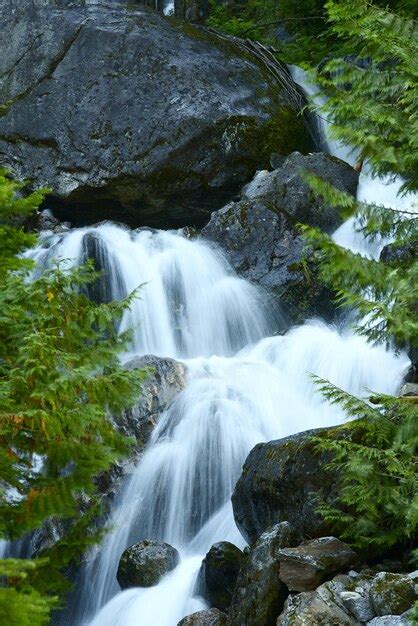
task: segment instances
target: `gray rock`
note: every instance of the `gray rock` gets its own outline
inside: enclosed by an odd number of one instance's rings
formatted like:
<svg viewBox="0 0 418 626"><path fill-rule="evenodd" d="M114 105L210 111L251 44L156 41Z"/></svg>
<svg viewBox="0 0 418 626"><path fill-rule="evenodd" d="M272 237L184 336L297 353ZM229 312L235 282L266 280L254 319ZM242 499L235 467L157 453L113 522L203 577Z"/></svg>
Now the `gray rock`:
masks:
<svg viewBox="0 0 418 626"><path fill-rule="evenodd" d="M167 543L145 540L131 546L124 551L120 559L117 574L117 579L122 589L133 587L148 587L156 585L160 581L163 576L175 568L179 562L179 552Z"/></svg>
<svg viewBox="0 0 418 626"><path fill-rule="evenodd" d="M282 609L288 593L286 588L279 578L280 565L277 559L277 553L280 548L297 545L300 540L298 533L286 522L281 522L263 533L252 548L238 576L237 582L228 614L228 626L269 626L274 623L276 618Z"/></svg>
<svg viewBox="0 0 418 626"><path fill-rule="evenodd" d="M286 601L284 608L277 620L277 626L358 626L358 622L346 613L336 602L332 593L320 594L321 587L318 591L310 592L303 592L295 595L291 594Z"/></svg>
<svg viewBox="0 0 418 626"><path fill-rule="evenodd" d="M147 443L159 416L185 387L185 368L183 364L172 359L148 355L141 357L135 357L125 364L126 369L149 369L149 375L142 384L142 390L137 402L133 407L125 410L119 415L113 417L112 419L117 429L124 434L135 439L135 443L132 456L113 465L111 469L99 475L96 480L100 493L106 498L113 497L123 476L132 472L134 468L134 464L144 449Z"/></svg>
<svg viewBox="0 0 418 626"><path fill-rule="evenodd" d="M235 520L243 536L249 543L253 543L262 532L274 524L283 521L289 521L298 531L302 537L320 537L332 533L332 528L317 514L318 499L323 499L330 504L335 504L338 493L338 478L323 469L330 460L329 453L316 453L313 437L332 433L335 437L345 436L342 426L328 429L318 429L301 433L282 439L256 445L246 459L241 476L236 484L232 499Z"/></svg>
<svg viewBox="0 0 418 626"><path fill-rule="evenodd" d="M201 226L211 211L223 205L258 168L267 166L271 152L287 154L296 149L310 150L313 143L300 112L301 100L294 97L295 85L286 71L278 65L279 81L260 57L213 33L182 23L167 20L159 13L129 2L100 2L49 0L0 0L0 12L3 18L0 34L0 74L3 78L0 88L0 162L18 177L30 179L32 187L49 186L54 190L47 203L60 216L76 224L111 218L135 225L180 226L190 223Z"/></svg>
<svg viewBox="0 0 418 626"><path fill-rule="evenodd" d="M164 358L151 355L136 357L125 363L124 367L129 370L146 368L150 373L142 385L142 391L137 403L130 409L125 411L122 416L115 418L117 427L127 435L135 437L139 445L143 445L148 439L158 417L184 388L186 370L183 364L170 358Z"/></svg>
<svg viewBox="0 0 418 626"><path fill-rule="evenodd" d="M376 617L367 623L368 626L411 626L411 622L406 617L397 615L385 615L387 616Z"/></svg>
<svg viewBox="0 0 418 626"><path fill-rule="evenodd" d="M211 606L221 610L225 610L229 607L239 571L243 561L244 556L241 550L234 545L228 542L220 542L213 545L203 560L201 569L199 575L199 584L201 592Z"/></svg>
<svg viewBox="0 0 418 626"><path fill-rule="evenodd" d="M345 591L340 594L343 603L350 614L360 622L367 622L375 617L375 612L372 606L368 592L368 588L356 587L355 591Z"/></svg>
<svg viewBox="0 0 418 626"><path fill-rule="evenodd" d="M187 616L178 622L178 626L226 626L227 622L227 616L222 612L215 608L199 611Z"/></svg>
<svg viewBox="0 0 418 626"><path fill-rule="evenodd" d="M418 383L405 383L402 387L399 394L400 397L405 397L418 396Z"/></svg>
<svg viewBox="0 0 418 626"><path fill-rule="evenodd" d="M381 572L375 576L371 582L369 593L372 605L375 611L377 616L396 615L400 615L411 608L417 598L414 581L408 575L385 572Z"/></svg>
<svg viewBox="0 0 418 626"><path fill-rule="evenodd" d="M241 199L213 213L209 222L202 230L202 235L218 244L226 253L235 270L242 276L275 292L281 305L295 322L315 313L329 318L332 312L331 294L325 291L316 279L316 269L313 256L300 234L297 224L301 222L318 227L327 232L333 232L341 222L338 211L333 207L326 205L321 197L314 195L310 188L301 178L301 172L305 170L316 174L339 189L355 195L358 179L358 175L351 166L331 156L317 153L304 156L296 152L279 163L274 155L273 163L279 167L272 172L260 171L251 183L245 187Z"/></svg>
<svg viewBox="0 0 418 626"><path fill-rule="evenodd" d="M324 537L303 542L299 546L280 549L277 553L277 558L280 563L280 578L286 585L290 591L308 591L313 590L324 581L329 579L338 572L342 571L354 562L356 554L349 546L334 537Z"/></svg>

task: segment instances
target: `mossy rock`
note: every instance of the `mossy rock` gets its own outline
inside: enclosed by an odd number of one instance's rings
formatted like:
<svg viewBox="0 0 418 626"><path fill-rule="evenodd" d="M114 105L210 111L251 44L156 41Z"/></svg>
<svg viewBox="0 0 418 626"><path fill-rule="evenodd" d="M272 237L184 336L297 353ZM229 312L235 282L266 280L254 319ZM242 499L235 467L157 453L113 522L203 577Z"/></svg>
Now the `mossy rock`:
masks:
<svg viewBox="0 0 418 626"><path fill-rule="evenodd" d="M381 572L375 576L370 585L369 593L372 604L378 616L393 615L400 615L411 608L417 599L417 595L415 592L415 582L407 575L385 572Z"/></svg>

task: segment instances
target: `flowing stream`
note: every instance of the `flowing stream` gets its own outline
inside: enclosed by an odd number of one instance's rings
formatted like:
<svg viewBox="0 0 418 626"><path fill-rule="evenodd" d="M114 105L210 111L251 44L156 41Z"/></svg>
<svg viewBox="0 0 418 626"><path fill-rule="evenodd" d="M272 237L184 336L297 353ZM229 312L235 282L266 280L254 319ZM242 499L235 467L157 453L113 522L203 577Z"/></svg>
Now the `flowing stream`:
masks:
<svg viewBox="0 0 418 626"><path fill-rule="evenodd" d="M234 523L230 497L245 458L255 444L311 428L340 423L345 419L339 408L326 405L308 378L311 371L359 396L370 390L395 394L409 362L405 355L398 356L381 346L372 346L346 328L330 326L316 319L281 335L274 335L280 320L267 294L234 275L223 255L202 240L190 240L181 233L141 230L133 232L114 224L107 224L68 231L62 235L45 234L35 256L41 268L53 258L70 259L69 263L79 263L92 253L105 273L95 295L104 300L121 296L143 283L139 298L120 324L135 327L131 353L169 356L183 360L187 369L187 385L160 419L141 460L116 501L109 521L113 530L91 554L83 575L82 592L76 601L70 623L97 626L175 626L183 616L206 605L193 593L202 558L214 542L226 539L241 547L245 544ZM153 588L120 591L116 579L117 564L124 548L141 539L163 539L181 551L182 563Z"/></svg>
<svg viewBox="0 0 418 626"><path fill-rule="evenodd" d="M129 354L152 354L180 359L186 364L187 386L161 416L142 457L115 502L108 521L112 529L100 546L92 550L82 576L82 589L75 600L69 624L97 626L175 626L184 615L205 607L204 601L195 595L195 584L202 559L213 543L225 539L243 548L244 542L234 523L230 497L247 454L257 442L283 437L306 429L341 423L345 418L340 409L324 403L308 375L313 372L360 397L370 391L396 394L409 363L405 354L396 354L382 346L372 346L346 326L331 326L314 319L279 336L280 316L268 294L236 276L221 252L201 239L189 239L183 231L170 232L141 229L133 232L117 224L105 223L98 226L71 230L63 234L46 233L33 254L41 268L56 258L79 264L92 255L104 274L92 295L103 301L121 297L141 284L140 296L121 322L121 328L133 327L134 335ZM116 580L117 563L124 549L142 538L165 540L180 551L182 562L155 587L130 589L121 592ZM373 256L378 253L356 234L354 223L345 223L334 235L339 244ZM377 187L387 183L363 176L359 192L363 198L376 197Z"/></svg>

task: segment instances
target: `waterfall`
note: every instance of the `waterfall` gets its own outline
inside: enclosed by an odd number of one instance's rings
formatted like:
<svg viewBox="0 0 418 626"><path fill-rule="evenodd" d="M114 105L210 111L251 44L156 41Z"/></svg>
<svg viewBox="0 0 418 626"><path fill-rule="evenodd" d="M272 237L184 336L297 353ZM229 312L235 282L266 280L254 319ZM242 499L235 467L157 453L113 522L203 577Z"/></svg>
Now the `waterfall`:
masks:
<svg viewBox="0 0 418 626"><path fill-rule="evenodd" d="M71 267L92 256L103 275L91 289L91 296L102 301L120 298L142 285L131 309L120 322L120 329L133 328L133 339L128 354L151 354L183 360L186 367L186 386L159 419L143 455L114 502L109 518L110 531L100 545L91 550L69 620L70 626L175 626L184 615L205 607L204 601L195 595L195 585L201 561L213 543L225 539L243 548L244 542L234 523L230 497L246 456L256 443L290 435L311 428L342 423L346 417L340 407L326 404L309 377L313 372L355 395L363 397L370 392L395 394L410 363L405 353L397 354L381 345L371 345L345 325L333 326L313 319L281 336L276 334L280 326L280 314L267 293L237 277L220 251L199 238L190 239L184 231L167 232L144 229L133 231L119 225L106 223L56 234L43 233L39 247L30 253L42 270L57 258ZM165 540L179 550L182 562L154 587L129 589L121 592L116 580L117 564L124 548L141 539ZM384 242L369 243L358 232L352 219L341 226L334 235L336 242L375 258ZM393 207L399 182L372 178L366 171L360 180L359 197L378 199L379 192ZM340 145L328 143L329 150L349 160L350 156ZM309 91L308 87L293 71L296 79ZM322 121L324 136L326 141L327 125Z"/></svg>
<svg viewBox="0 0 418 626"><path fill-rule="evenodd" d="M139 297L135 299L130 311L125 313L120 324L121 331L129 328L133 330L133 339L130 350L132 354L148 354L176 358L218 355L231 356L241 348L271 333L279 322L278 316L269 305L269 297L234 274L223 255L201 240L192 240L176 232L157 231L149 229L130 230L120 225L104 223L94 227L85 227L58 234L47 232L42 235L39 247L28 254L38 263L39 271L58 260L65 266L77 265L89 258L94 258L98 270L102 271L102 277L92 289L92 295L99 301L118 299L140 287Z"/></svg>
<svg viewBox="0 0 418 626"><path fill-rule="evenodd" d="M267 293L237 277L220 251L200 239L189 239L183 231L169 232L140 229L133 232L120 225L108 223L42 236L39 247L30 253L41 270L58 258L65 265L76 265L93 256L102 276L92 289L92 296L101 301L123 296L142 284L138 297L119 325L134 328L133 340L128 355L151 353L183 360L187 373L186 387L161 416L144 454L113 505L109 521L110 531L101 545L91 551L71 613L66 624L100 626L175 626L183 616L206 605L193 593L201 561L213 543L226 539L243 548L244 542L234 523L230 497L246 456L256 443L282 437L310 428L341 423L345 418L340 408L325 403L308 376L312 372L361 397L370 389L380 393L396 393L409 362L404 354L396 355L382 346L372 346L343 326L331 326L314 319L282 335L275 335L281 319ZM120 555L127 546L143 538L165 540L179 550L183 561L155 587L120 591L115 576Z"/></svg>
<svg viewBox="0 0 418 626"><path fill-rule="evenodd" d="M402 179L398 176L377 176L372 174L369 164L365 163L360 174L357 195L357 199L361 202L383 206L400 211L418 211L418 201L417 194L411 193L402 195L399 193L403 183ZM334 241L339 245L369 258L378 259L381 249L392 240L376 237L373 241L365 237L359 230L359 225L354 217L345 221L336 231L333 236ZM323 148L331 154L354 166L357 155L356 151L332 138L330 130L331 122L321 113L317 118L321 133L323 137ZM289 66L293 78L319 109L326 101L325 96L319 95L316 85L312 83L307 73L298 66Z"/></svg>

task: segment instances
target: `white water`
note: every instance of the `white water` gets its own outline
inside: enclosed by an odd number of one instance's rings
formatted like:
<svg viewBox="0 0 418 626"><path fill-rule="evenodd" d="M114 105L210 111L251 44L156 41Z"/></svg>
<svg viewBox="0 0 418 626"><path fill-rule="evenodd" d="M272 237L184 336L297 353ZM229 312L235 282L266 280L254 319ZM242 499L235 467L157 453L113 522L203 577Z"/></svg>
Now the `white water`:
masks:
<svg viewBox="0 0 418 626"><path fill-rule="evenodd" d="M310 321L282 336L273 336L280 318L265 293L236 277L221 254L201 240L189 240L179 233L144 230L133 232L110 223L57 235L48 234L34 255L42 266L54 258L68 259L77 264L93 253L106 275L97 292L103 300L122 296L144 282L139 299L121 322L121 328L134 327L133 353L150 353L182 359L187 367L187 386L160 418L147 449L115 503L109 521L112 529L101 546L92 551L83 578L83 589L77 599L70 624L97 626L175 626L184 615L204 607L204 602L193 594L202 558L213 543L226 539L241 547L245 544L234 523L230 496L248 452L257 443L311 428L340 423L346 418L339 408L324 403L308 376L313 372L360 397L370 391L395 394L410 363L404 353L398 356L381 346L372 346L345 327L328 326L319 321ZM165 540L180 550L182 560L178 567L153 588L135 588L120 592L115 575L120 555L127 546L143 538ZM356 231L353 223L348 222L333 235L340 244L371 256L378 254ZM380 189L388 201L389 186L363 175L359 193L375 199Z"/></svg>
<svg viewBox="0 0 418 626"><path fill-rule="evenodd" d="M405 211L418 211L418 200L417 195L411 193L403 195L398 194L403 182L398 176L372 176L369 166L365 163L360 174L357 195L357 199L361 202L383 206L394 209L400 212ZM334 241L339 245L367 257L377 259L383 246L391 241L388 239L377 238L372 241L364 236L360 230L355 218L350 218L337 229L333 236ZM330 122L325 117L320 110L318 120L324 139L325 147L329 153L354 166L357 158L356 151L347 146L342 144L331 137ZM290 66L292 77L300 85L307 95L319 109L325 102L325 97L318 94L318 89L309 79L307 73L297 66Z"/></svg>
<svg viewBox="0 0 418 626"><path fill-rule="evenodd" d="M160 418L144 455L116 502L110 518L110 526L114 529L91 555L83 576L83 588L69 623L96 626L175 626L184 615L204 607L203 600L194 597L194 588L201 561L212 544L220 540L228 540L242 547L245 543L234 525L230 496L247 454L256 443L282 437L303 430L342 422L344 418L340 410L325 403L312 384L308 373L313 372L360 396L370 390L395 394L408 364L405 355L396 356L382 347L373 347L347 329L328 326L319 321L311 321L281 336L272 336L279 316L273 312L267 294L235 276L222 255L201 240L189 240L179 233L144 230L135 232L107 223L99 226L77 229L60 235L46 234L34 255L41 266L48 265L52 258L71 259L70 264L78 263L93 253L106 275L98 290L101 299L120 297L142 283L141 297L121 325L134 327L133 352L170 356L184 360L187 367L187 386ZM115 574L119 557L127 546L143 538L165 540L180 550L181 564L157 586L149 589L132 589L120 593Z"/></svg>
<svg viewBox="0 0 418 626"><path fill-rule="evenodd" d="M76 229L60 235L44 234L40 247L30 254L42 267L57 259L70 265L82 262L92 251L105 275L99 290L101 299L109 300L122 297L142 285L140 292L131 309L122 319L120 329L133 328L132 353L179 358L218 355L233 355L242 347L268 334L274 322L274 312L269 310L267 297L247 282L235 276L221 253L215 253L209 245L199 240L192 241L176 233L146 229L135 231L110 223L105 223L98 226Z"/></svg>

